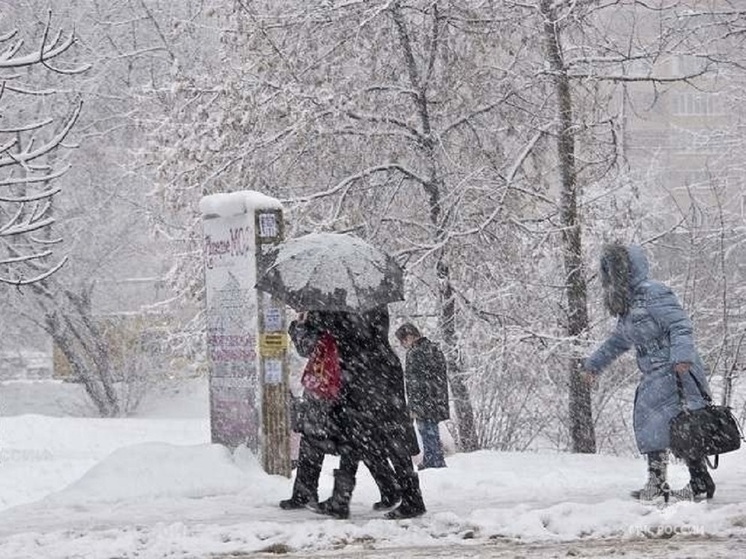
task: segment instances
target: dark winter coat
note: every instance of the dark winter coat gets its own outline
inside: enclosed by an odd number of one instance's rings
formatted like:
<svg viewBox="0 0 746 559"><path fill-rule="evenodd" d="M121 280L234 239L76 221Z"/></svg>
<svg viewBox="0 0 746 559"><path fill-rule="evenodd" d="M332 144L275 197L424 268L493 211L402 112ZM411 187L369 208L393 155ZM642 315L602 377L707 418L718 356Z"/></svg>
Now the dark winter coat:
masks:
<svg viewBox="0 0 746 559"><path fill-rule="evenodd" d="M389 312L384 307L362 314L325 311L311 311L303 325L291 326L290 333L299 352L313 347L312 343L322 331L329 332L337 342L342 373L342 387L338 401L334 403L330 415L335 427L329 435L336 438L338 449L362 456L370 455L382 452L382 448L394 443L404 445L413 455L418 452L416 436L410 421L406 401L403 370L400 360L388 342Z"/></svg>
<svg viewBox="0 0 746 559"><path fill-rule="evenodd" d="M673 364L684 362L691 363L691 372L708 391L704 365L694 345L691 323L672 290L664 284L648 278L649 268L647 259L641 247L634 245L623 247L627 260L622 267L627 266L627 273L620 274L616 263L620 257L620 245L613 245L602 254L602 273L608 281L616 285L607 287L607 307L619 311L616 327L603 344L586 360L585 369L598 374L621 354L632 348L636 350L637 364L642 375L636 391L634 409L634 429L639 452L648 453L666 449L670 444L669 431L670 420L680 412L680 406ZM682 377L687 404L690 409L702 408L705 403L691 375L687 374ZM619 293L627 293L626 302L619 299Z"/></svg>
<svg viewBox="0 0 746 559"><path fill-rule="evenodd" d="M334 334L338 341L343 374L340 417L346 440L352 451L362 456L370 456L384 453L393 445L405 446L410 454L418 453L417 441L406 404L403 369L400 360L388 342L389 315L386 308L382 307L362 314L342 313Z"/></svg>
<svg viewBox="0 0 746 559"><path fill-rule="evenodd" d="M384 443L387 447L398 446L402 454L415 455L420 452L415 431L411 421L406 395L404 370L401 361L389 342L390 319L387 307L382 306L365 313L363 318L371 325L370 369L374 386L362 403L368 402L376 409L372 417L378 426L378 431L384 438Z"/></svg>
<svg viewBox="0 0 746 559"><path fill-rule="evenodd" d="M328 454L337 454L342 440L341 432L339 428L338 409L338 403L319 399L305 391L302 399L293 399L291 410L291 425L294 430L302 434L310 444ZM327 316L314 312L309 312L305 321L292 321L288 329L289 335L297 352L300 356L308 358L324 332L330 329Z"/></svg>
<svg viewBox="0 0 746 559"><path fill-rule="evenodd" d="M405 372L406 388L409 408L416 417L425 420L439 422L449 418L449 409L447 367L445 357L437 345L425 337L419 337L407 351Z"/></svg>

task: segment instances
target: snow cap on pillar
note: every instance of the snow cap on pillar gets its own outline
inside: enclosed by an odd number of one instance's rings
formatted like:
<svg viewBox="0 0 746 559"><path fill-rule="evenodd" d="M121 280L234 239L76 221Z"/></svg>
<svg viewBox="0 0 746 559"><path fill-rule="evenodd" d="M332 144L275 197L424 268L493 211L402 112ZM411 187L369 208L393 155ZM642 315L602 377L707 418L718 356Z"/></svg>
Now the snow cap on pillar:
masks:
<svg viewBox="0 0 746 559"><path fill-rule="evenodd" d="M228 217L245 213L252 209L282 209L281 201L260 192L246 190L228 193L219 193L205 196L200 200L199 207L203 217Z"/></svg>

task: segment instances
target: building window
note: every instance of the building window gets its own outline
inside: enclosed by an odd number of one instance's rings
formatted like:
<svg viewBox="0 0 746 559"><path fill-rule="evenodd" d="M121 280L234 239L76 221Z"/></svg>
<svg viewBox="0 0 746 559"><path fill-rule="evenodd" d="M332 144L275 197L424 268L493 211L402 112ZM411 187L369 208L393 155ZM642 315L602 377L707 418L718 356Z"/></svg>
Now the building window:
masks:
<svg viewBox="0 0 746 559"><path fill-rule="evenodd" d="M689 55L676 55L671 60L671 69L673 76L678 77L692 76L701 73L706 66L706 61L700 57Z"/></svg>
<svg viewBox="0 0 746 559"><path fill-rule="evenodd" d="M678 92L672 93L670 102L671 114L675 115L694 116L701 116L722 114L722 107L718 96L716 95L704 92L693 91L691 92Z"/></svg>

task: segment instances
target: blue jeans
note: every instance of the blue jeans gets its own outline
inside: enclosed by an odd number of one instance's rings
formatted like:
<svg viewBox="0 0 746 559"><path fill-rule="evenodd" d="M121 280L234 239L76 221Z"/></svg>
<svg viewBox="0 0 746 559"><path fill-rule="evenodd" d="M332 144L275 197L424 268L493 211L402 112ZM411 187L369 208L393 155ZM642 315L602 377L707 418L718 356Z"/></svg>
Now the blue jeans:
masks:
<svg viewBox="0 0 746 559"><path fill-rule="evenodd" d="M438 422L430 420L426 420L416 419L416 425L422 441L423 459L420 468L437 468L446 467L445 461L440 439L438 427Z"/></svg>

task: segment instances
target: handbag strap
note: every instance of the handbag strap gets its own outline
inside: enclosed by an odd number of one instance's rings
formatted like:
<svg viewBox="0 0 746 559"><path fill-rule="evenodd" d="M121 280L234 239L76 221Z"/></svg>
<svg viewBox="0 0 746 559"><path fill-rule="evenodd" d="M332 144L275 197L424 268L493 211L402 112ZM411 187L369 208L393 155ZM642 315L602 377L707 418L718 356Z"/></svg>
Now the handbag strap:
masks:
<svg viewBox="0 0 746 559"><path fill-rule="evenodd" d="M681 375L674 370L673 373L675 375L677 387L677 391L682 410L689 411L686 402ZM712 404L712 399L700 382L690 369L688 373L694 381L707 406Z"/></svg>

